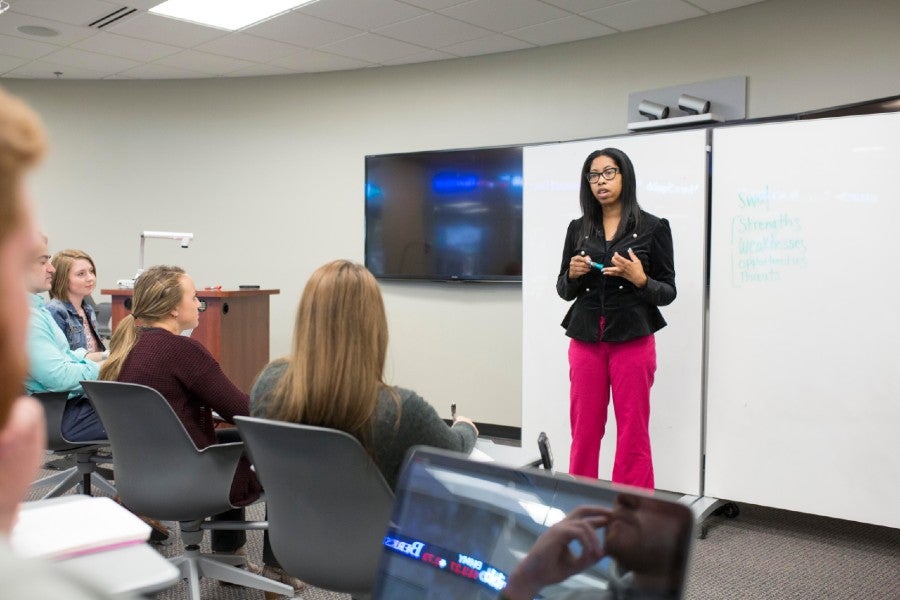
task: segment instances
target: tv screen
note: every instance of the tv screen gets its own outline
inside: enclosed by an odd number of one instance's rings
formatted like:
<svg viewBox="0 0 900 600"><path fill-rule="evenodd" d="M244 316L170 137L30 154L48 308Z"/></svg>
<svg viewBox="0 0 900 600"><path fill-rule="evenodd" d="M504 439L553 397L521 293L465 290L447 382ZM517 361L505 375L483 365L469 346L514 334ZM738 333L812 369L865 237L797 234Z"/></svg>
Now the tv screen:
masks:
<svg viewBox="0 0 900 600"><path fill-rule="evenodd" d="M365 260L367 268L378 278L389 279L461 280L484 281L521 281L522 265L522 147L507 147L366 156L365 220L366 224Z"/></svg>

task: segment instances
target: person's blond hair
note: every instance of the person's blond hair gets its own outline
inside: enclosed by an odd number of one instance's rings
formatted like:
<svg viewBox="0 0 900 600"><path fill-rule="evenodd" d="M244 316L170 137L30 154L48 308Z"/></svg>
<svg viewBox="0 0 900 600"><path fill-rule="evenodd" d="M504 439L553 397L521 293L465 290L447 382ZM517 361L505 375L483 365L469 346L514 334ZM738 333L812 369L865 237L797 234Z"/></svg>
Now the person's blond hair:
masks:
<svg viewBox="0 0 900 600"><path fill-rule="evenodd" d="M353 435L370 449L372 422L380 391L386 387L383 377L388 341L387 319L379 285L370 272L363 266L346 260L336 260L322 266L314 272L305 286L296 315L292 354L284 359L288 365L285 373L273 390L267 416L275 419L343 430Z"/></svg>
<svg viewBox="0 0 900 600"><path fill-rule="evenodd" d="M96 268L93 259L86 253L77 249L67 249L58 252L52 257L51 262L55 269L49 294L50 298L68 301L69 297L68 286L69 276L73 265L76 260L83 259L89 262L96 276Z"/></svg>
<svg viewBox="0 0 900 600"><path fill-rule="evenodd" d="M158 265L145 270L135 281L132 299L132 312L119 322L110 340L110 354L100 371L99 379L113 381L117 380L126 359L138 341L140 334L139 327L156 323L171 313L178 305L183 295L182 279L186 274L184 269L176 266Z"/></svg>
<svg viewBox="0 0 900 600"><path fill-rule="evenodd" d="M0 87L0 241L5 240L7 235L19 225L22 217L21 203L18 197L22 177L26 171L37 163L43 155L45 147L45 133L40 120L34 111L20 99L7 93Z"/></svg>
<svg viewBox="0 0 900 600"><path fill-rule="evenodd" d="M35 112L21 100L8 94L0 87L0 247L4 246L19 229L24 226L25 214L21 192L21 182L26 171L37 163L43 154L45 146L45 136L43 127ZM22 391L27 371L27 359L24 350L10 338L6 319L10 318L5 301L8 294L22 292L5 289L4 283L0 279L0 315L5 315L0 320L0 428L4 425L12 402Z"/></svg>

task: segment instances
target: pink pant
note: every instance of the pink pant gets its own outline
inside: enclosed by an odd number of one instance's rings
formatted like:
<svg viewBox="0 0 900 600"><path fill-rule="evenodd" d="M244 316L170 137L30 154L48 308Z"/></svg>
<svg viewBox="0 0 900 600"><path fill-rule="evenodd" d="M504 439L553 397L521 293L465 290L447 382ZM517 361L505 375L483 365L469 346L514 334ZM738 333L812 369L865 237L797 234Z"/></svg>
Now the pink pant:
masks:
<svg viewBox="0 0 900 600"><path fill-rule="evenodd" d="M625 342L601 342L591 343L571 339L568 353L570 368L570 415L572 440L569 473L597 479L601 438L604 434L611 390L615 412L617 432L616 452L612 477L613 482L654 489L654 482L649 431L650 393L656 368L655 337L650 335Z"/></svg>

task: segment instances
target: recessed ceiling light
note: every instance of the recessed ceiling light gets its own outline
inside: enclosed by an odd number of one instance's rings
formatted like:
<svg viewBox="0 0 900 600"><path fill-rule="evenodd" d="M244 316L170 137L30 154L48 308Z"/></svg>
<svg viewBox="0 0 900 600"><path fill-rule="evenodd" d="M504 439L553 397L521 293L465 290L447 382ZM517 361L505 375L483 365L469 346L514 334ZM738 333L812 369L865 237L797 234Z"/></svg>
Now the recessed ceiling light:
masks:
<svg viewBox="0 0 900 600"><path fill-rule="evenodd" d="M20 32L29 35L44 37L56 37L60 32L54 29L48 27L31 25L23 25L16 28Z"/></svg>
<svg viewBox="0 0 900 600"><path fill-rule="evenodd" d="M150 13L232 31L246 27L297 7L312 3L317 0L219 0L213 2L207 0L168 0L148 10Z"/></svg>

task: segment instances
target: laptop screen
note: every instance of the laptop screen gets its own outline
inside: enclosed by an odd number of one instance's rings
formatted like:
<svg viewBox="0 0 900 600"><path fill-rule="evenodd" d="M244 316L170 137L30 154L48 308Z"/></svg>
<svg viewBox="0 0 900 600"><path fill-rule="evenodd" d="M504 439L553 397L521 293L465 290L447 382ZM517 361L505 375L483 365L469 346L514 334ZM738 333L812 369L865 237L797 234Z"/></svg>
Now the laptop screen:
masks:
<svg viewBox="0 0 900 600"><path fill-rule="evenodd" d="M412 450L398 484L390 527L385 538L374 597L385 599L491 599L499 597L516 568L542 534L581 506L601 507L606 516L605 525L594 530L606 556L565 580L544 585L533 597L566 599L681 598L693 529L693 517L688 507L626 488L528 469L517 470L492 463L474 462L458 454L422 447ZM576 558L583 551L578 541L572 541L567 548Z"/></svg>

